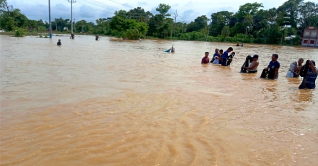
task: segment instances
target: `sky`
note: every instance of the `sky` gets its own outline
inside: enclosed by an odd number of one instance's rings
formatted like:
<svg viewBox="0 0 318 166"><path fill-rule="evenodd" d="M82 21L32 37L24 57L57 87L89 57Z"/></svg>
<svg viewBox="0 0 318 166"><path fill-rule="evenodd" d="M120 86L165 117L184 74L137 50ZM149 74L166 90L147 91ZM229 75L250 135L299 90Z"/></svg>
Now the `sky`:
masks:
<svg viewBox="0 0 318 166"><path fill-rule="evenodd" d="M169 4L171 8L169 12L173 15L177 12L178 15L177 22L186 22L188 23L194 20L197 16L205 15L210 19L211 14L220 11L225 11L236 12L240 6L246 3L251 3L255 2L262 3L265 9L276 8L283 4L287 0L173 0L123 0L72 0L77 2L73 4L73 18L75 22L83 19L95 23L97 18L103 18L112 17L117 10L129 10L136 7L141 7L148 11L152 12L153 14L157 14L156 7L161 3ZM30 19L38 20L40 19L48 21L49 17L48 10L48 0L8 0L9 5L13 5L14 8L17 8ZM71 5L70 0L51 0L51 19L57 18L70 19L71 17ZM318 3L318 0L309 0L313 2Z"/></svg>

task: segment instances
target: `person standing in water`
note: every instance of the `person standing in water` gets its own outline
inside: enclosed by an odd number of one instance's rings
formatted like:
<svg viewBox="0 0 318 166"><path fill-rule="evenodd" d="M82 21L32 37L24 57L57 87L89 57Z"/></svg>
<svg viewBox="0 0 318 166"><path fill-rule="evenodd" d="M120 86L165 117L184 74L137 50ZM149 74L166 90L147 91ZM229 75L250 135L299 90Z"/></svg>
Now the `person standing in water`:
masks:
<svg viewBox="0 0 318 166"><path fill-rule="evenodd" d="M209 57L209 52L205 52L205 57L202 58L201 64L208 64L209 63L209 59L208 55Z"/></svg>
<svg viewBox="0 0 318 166"><path fill-rule="evenodd" d="M315 61L311 60L307 60L306 64L302 67L300 74L303 78L303 81L299 87L299 89L315 89L316 85L315 80L316 82L317 76L317 72L318 72L316 67L315 66Z"/></svg>
<svg viewBox="0 0 318 166"><path fill-rule="evenodd" d="M258 58L259 56L258 55L254 55L253 57L253 61L251 62L249 67L245 67L245 68L247 71L247 73L256 73L257 72L258 64L259 66Z"/></svg>
<svg viewBox="0 0 318 166"><path fill-rule="evenodd" d="M272 56L272 60L269 64L267 68L264 69L261 75L261 78L276 79L278 78L278 71L280 67L280 63L277 61L278 57L278 54L273 54Z"/></svg>
<svg viewBox="0 0 318 166"><path fill-rule="evenodd" d="M233 51L233 48L231 47L230 46L227 50L227 52L226 50L222 56L222 63L221 61L222 66L227 66L227 62L229 58L229 53Z"/></svg>
<svg viewBox="0 0 318 166"><path fill-rule="evenodd" d="M223 63L222 62L222 57L224 53L222 48L219 52L219 64Z"/></svg>
<svg viewBox="0 0 318 166"><path fill-rule="evenodd" d="M216 57L219 57L219 49L215 49L215 52L212 59L210 63L213 63Z"/></svg>
<svg viewBox="0 0 318 166"><path fill-rule="evenodd" d="M61 40L59 39L57 43L57 46L61 46Z"/></svg>
<svg viewBox="0 0 318 166"><path fill-rule="evenodd" d="M296 62L291 63L289 71L287 73L286 77L299 77L300 71L303 66L302 67L303 60L304 62L303 58L300 58L298 61L298 63Z"/></svg>
<svg viewBox="0 0 318 166"><path fill-rule="evenodd" d="M99 40L99 36L97 34L95 37L96 42L97 41Z"/></svg>

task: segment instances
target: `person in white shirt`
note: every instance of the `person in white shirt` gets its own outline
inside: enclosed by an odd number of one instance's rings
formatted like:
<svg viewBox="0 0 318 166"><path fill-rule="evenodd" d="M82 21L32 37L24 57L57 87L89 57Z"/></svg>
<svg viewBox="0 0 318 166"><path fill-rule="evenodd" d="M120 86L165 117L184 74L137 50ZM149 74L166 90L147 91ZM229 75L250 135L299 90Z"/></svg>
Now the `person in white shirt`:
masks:
<svg viewBox="0 0 318 166"><path fill-rule="evenodd" d="M251 62L249 67L245 67L243 68L247 69L247 73L256 73L257 71L258 66L259 64L258 60L259 56L258 55L254 55L253 57L253 61Z"/></svg>
<svg viewBox="0 0 318 166"><path fill-rule="evenodd" d="M303 58L300 58L298 61L298 63L296 62L291 63L289 70L287 73L286 77L291 77L289 78L295 77L299 77L300 71L303 66L302 63L304 62Z"/></svg>

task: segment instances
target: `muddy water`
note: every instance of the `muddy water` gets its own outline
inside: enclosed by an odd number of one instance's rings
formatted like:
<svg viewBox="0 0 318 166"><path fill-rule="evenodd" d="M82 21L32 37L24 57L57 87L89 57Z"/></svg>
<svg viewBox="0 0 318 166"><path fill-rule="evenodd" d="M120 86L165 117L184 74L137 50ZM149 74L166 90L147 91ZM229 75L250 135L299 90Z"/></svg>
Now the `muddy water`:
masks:
<svg viewBox="0 0 318 166"><path fill-rule="evenodd" d="M178 41L173 42L167 41L146 40L141 42L131 41L115 41L105 37L96 42L92 36L77 36L74 41L65 36L56 37L52 40L32 37L16 38L1 35L1 90L0 165L158 165L318 165L318 90L298 90L301 79L285 77L289 64L299 58L318 60L318 50L308 48L245 44L245 47L234 47L237 54L231 67L225 67L199 64L205 51L213 52L214 48L226 48L231 44L225 43L213 43ZM248 54L260 54L260 69L268 64L272 53L278 53L281 66L279 80L261 80L259 74L239 74L240 67ZM164 53L173 43L176 49L176 54ZM56 47L57 38L62 38L62 47Z"/></svg>

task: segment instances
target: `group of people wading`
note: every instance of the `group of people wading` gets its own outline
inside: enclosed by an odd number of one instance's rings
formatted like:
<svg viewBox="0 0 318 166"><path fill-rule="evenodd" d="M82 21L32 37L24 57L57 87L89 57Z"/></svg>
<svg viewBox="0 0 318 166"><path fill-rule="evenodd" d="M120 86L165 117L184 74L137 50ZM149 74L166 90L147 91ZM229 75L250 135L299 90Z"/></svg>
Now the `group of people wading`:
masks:
<svg viewBox="0 0 318 166"><path fill-rule="evenodd" d="M315 65L315 61L311 60L306 61L305 65L303 65L304 59L300 58L298 62L294 62L291 64L286 76L288 77L292 77L296 78L300 76L303 77L303 81L299 87L299 89L315 89L316 85L315 83L317 76L318 70ZM209 59L209 52L205 52L205 57L203 57L201 63L206 64L212 63L213 64L220 64L223 66L230 66L235 54L232 47L229 47L226 51L215 49L215 52L211 61ZM272 59L267 67L262 71L261 78L273 79L277 79L279 74L278 72L280 68L280 64L278 61L278 54L273 54ZM258 58L260 57L257 55L252 56L247 56L245 61L241 68L241 73L257 73L257 69L259 65Z"/></svg>

